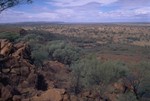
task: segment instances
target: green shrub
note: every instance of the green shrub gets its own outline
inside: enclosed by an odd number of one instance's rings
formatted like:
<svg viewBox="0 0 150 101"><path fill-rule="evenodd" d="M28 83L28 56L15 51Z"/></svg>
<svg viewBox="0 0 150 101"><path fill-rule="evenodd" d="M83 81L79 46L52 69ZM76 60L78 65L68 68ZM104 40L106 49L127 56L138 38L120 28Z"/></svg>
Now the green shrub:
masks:
<svg viewBox="0 0 150 101"><path fill-rule="evenodd" d="M44 41L44 37L40 35L32 34L28 34L24 36L19 38L17 41L22 41L31 43L34 42Z"/></svg>
<svg viewBox="0 0 150 101"><path fill-rule="evenodd" d="M31 48L32 52L32 57L35 61L37 65L38 61L41 65L42 61L47 60L56 60L65 64L69 65L78 59L80 54L80 50L68 44L63 41L53 41L49 42L44 45L39 42L39 43L32 41L34 42L30 41L33 43L30 43Z"/></svg>
<svg viewBox="0 0 150 101"><path fill-rule="evenodd" d="M1 32L0 35L0 39L7 39L11 41L15 41L18 37L19 39L19 34L18 33L6 32Z"/></svg>
<svg viewBox="0 0 150 101"><path fill-rule="evenodd" d="M129 71L125 64L121 62L115 61L110 61L103 63L99 71L101 71L101 74L99 74L103 77L101 78L104 83L108 83L118 80L120 78L127 76Z"/></svg>
<svg viewBox="0 0 150 101"><path fill-rule="evenodd" d="M80 53L80 49L73 47L75 46L70 46L72 45L65 43L67 42L61 41L53 41L49 43L48 43L46 47L47 50L51 59L56 60L65 64L71 65L70 64L78 59L79 59Z"/></svg>
<svg viewBox="0 0 150 101"><path fill-rule="evenodd" d="M31 54L31 55L34 61L34 64L37 66L42 66L43 62L46 60L48 60L48 55L49 55L47 51L46 50L45 46L41 44L37 43L33 44L31 45L33 45L31 51L32 49Z"/></svg>
<svg viewBox="0 0 150 101"><path fill-rule="evenodd" d="M43 61L48 59L48 52L44 49L41 48L37 50L33 50L31 54L31 55L34 60L34 64L38 66L42 66L43 62Z"/></svg>
<svg viewBox="0 0 150 101"><path fill-rule="evenodd" d="M124 94L122 94L118 97L118 101L139 101L135 98L137 97L133 94L135 93L128 92Z"/></svg>
<svg viewBox="0 0 150 101"><path fill-rule="evenodd" d="M137 70L138 75L136 75L137 81L138 81L136 85L137 92L139 97L141 97L147 94L150 94L150 62L140 62L142 63L138 64L138 67L137 65L135 69Z"/></svg>
<svg viewBox="0 0 150 101"><path fill-rule="evenodd" d="M132 85L134 94L136 95L137 99L141 99L145 96L149 95L150 93L150 74L149 76L150 72L150 62L142 62L140 63L135 65L135 67L133 69L133 73L130 74L127 78L128 82ZM150 100L150 97L149 98Z"/></svg>
<svg viewBox="0 0 150 101"><path fill-rule="evenodd" d="M74 64L72 65L74 82L76 82L73 84L77 84L79 85L74 85L75 88L77 88L76 86L80 87L83 86L86 88L89 88L93 86L94 85L98 85L102 84L106 85L110 83L114 82L120 78L121 78L127 75L128 74L128 70L126 66L124 66L126 65L120 62L116 62L110 61L103 63L99 62L99 60L97 60L95 56L87 56L89 57L85 57L85 58L78 61Z"/></svg>
<svg viewBox="0 0 150 101"><path fill-rule="evenodd" d="M39 56L34 55L40 52L39 51L41 52L41 50L39 49L43 48L42 51L45 52L40 54L45 54L44 58L45 56L46 58L52 60L56 60L65 64L69 65L71 64L78 59L79 59L80 53L80 49L75 47L72 45L64 41L57 40L53 41L48 41L47 43L48 37L46 36L50 33L45 33L45 34L40 32L38 33L35 31L34 30L31 34L30 30L29 33L26 35L18 39L18 41L21 41L28 42L31 47L32 52L33 56L33 57L36 61L38 59L39 61L39 58L35 58Z"/></svg>
<svg viewBox="0 0 150 101"><path fill-rule="evenodd" d="M42 66L42 65L44 61L49 59L49 54L46 49L45 45L42 44L36 41L32 40L33 41L30 40L29 44L31 48L31 56L34 61L34 64L37 66Z"/></svg>

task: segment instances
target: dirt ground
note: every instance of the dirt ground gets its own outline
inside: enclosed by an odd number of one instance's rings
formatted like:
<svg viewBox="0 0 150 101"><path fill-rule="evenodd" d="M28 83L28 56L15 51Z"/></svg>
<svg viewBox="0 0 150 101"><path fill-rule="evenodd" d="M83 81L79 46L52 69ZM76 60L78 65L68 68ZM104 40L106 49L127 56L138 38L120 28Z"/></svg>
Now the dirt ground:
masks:
<svg viewBox="0 0 150 101"><path fill-rule="evenodd" d="M114 61L121 61L127 63L138 63L144 61L150 61L150 57L145 57L137 54L135 55L121 54L117 54L105 53L101 53L103 54L98 54L98 59L102 60L103 61L113 60Z"/></svg>

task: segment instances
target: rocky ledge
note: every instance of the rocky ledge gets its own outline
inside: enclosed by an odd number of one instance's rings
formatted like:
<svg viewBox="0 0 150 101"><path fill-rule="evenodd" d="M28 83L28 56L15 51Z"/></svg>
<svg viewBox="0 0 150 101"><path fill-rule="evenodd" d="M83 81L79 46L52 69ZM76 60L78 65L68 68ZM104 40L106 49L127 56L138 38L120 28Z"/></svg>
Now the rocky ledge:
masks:
<svg viewBox="0 0 150 101"><path fill-rule="evenodd" d="M69 101L69 96L64 88L60 88L60 85L62 86L66 84L60 84L56 78L58 75L55 74L60 74L61 76L61 73L68 75L69 71L69 69L65 68L65 65L55 61L49 61L44 63L45 67L43 70L36 68L32 63L30 47L25 43L21 42L16 44L14 44L5 39L1 39L0 42L0 101Z"/></svg>

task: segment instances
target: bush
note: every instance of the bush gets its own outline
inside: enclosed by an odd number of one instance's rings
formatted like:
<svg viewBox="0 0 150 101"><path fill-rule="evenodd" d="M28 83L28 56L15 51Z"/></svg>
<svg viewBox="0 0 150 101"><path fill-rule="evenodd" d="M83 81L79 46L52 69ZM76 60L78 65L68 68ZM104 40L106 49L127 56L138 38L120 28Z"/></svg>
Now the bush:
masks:
<svg viewBox="0 0 150 101"><path fill-rule="evenodd" d="M138 83L136 87L137 91L139 97L141 97L147 94L150 94L150 62L141 62L141 63L137 65L135 69L137 70L138 75L135 75L137 79ZM150 100L150 97L149 98Z"/></svg>
<svg viewBox="0 0 150 101"><path fill-rule="evenodd" d="M34 64L38 66L42 66L43 62L43 61L48 59L48 52L44 49L41 48L37 50L33 50L31 54L31 55L34 60Z"/></svg>
<svg viewBox="0 0 150 101"><path fill-rule="evenodd" d="M110 83L114 82L120 78L121 78L127 75L128 74L128 70L126 66L124 66L126 65L120 62L111 62L111 61L103 63L99 62L99 60L97 60L95 56L87 56L89 57L85 57L85 58L78 61L74 64L72 66L73 72L73 76L75 84L74 86L77 90L77 86L80 87L82 86L86 88L89 88L94 85L98 85L102 84L106 85ZM74 92L80 91L78 90Z"/></svg>
<svg viewBox="0 0 150 101"><path fill-rule="evenodd" d="M15 41L18 37L19 39L19 34L18 33L6 32L1 32L0 35L0 39L7 39L11 41Z"/></svg>
<svg viewBox="0 0 150 101"><path fill-rule="evenodd" d="M137 97L133 94L135 93L128 92L124 94L121 94L118 99L118 101L139 101L135 98Z"/></svg>
<svg viewBox="0 0 150 101"><path fill-rule="evenodd" d="M35 61L36 64L40 64L45 60L50 60L48 59L55 60L56 60L65 64L69 65L78 59L79 59L80 54L80 50L79 49L72 46L68 44L63 41L54 41L50 42L45 44L47 45L39 44L41 43L32 42L32 44L30 44L32 52L32 57Z"/></svg>
<svg viewBox="0 0 150 101"><path fill-rule="evenodd" d="M78 59L79 59L80 53L80 49L73 47L75 46L70 46L72 45L65 43L67 42L61 41L53 41L49 43L48 43L46 47L47 50L51 59L54 60L56 60L65 64L68 64L69 65Z"/></svg>
<svg viewBox="0 0 150 101"><path fill-rule="evenodd" d="M44 41L44 37L40 36L42 35L30 34L28 34L24 36L19 38L17 41L22 41L27 42L31 44L33 43L31 42L35 42Z"/></svg>
<svg viewBox="0 0 150 101"><path fill-rule="evenodd" d="M134 72L127 77L128 82L132 85L134 94L136 95L137 99L142 99L146 96L148 95L149 97L150 91L150 74L149 76L150 72L150 62L142 62L136 65L135 66L133 69ZM147 98L150 99L150 97Z"/></svg>
<svg viewBox="0 0 150 101"><path fill-rule="evenodd" d="M121 62L117 61L109 61L104 63L103 63L100 69L102 78L102 80L104 83L108 83L113 82L119 79L120 78L127 76L129 71L125 64Z"/></svg>
<svg viewBox="0 0 150 101"><path fill-rule="evenodd" d="M32 30L31 33L29 30L28 34L24 36L19 38L18 41L21 41L28 42L31 47L32 52L32 56L36 62L36 60L38 61L40 60L41 61L40 57L38 56L38 52L40 56L41 55L42 55L41 58L45 57L45 59L57 60L58 61L68 65L72 64L72 63L78 59L79 59L80 53L80 49L73 46L73 45L66 43L68 42L58 40L54 41L48 41L47 43L47 41L49 37L46 36L50 34L49 33L45 33L39 32L38 34L35 30L31 35ZM40 62L39 62L40 64L42 63ZM40 51L41 53L39 53Z"/></svg>

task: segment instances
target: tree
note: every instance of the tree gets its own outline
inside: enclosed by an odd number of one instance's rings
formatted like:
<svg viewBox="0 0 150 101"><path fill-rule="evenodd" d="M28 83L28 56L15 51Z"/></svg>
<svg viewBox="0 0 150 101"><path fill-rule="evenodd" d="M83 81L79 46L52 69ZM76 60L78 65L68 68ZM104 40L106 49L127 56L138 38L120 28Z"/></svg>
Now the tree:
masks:
<svg viewBox="0 0 150 101"><path fill-rule="evenodd" d="M9 8L13 7L17 5L27 3L31 3L33 1L31 0L0 0L0 13L5 10Z"/></svg>

